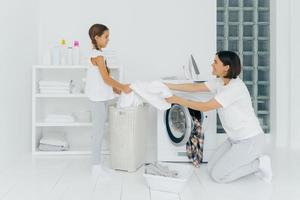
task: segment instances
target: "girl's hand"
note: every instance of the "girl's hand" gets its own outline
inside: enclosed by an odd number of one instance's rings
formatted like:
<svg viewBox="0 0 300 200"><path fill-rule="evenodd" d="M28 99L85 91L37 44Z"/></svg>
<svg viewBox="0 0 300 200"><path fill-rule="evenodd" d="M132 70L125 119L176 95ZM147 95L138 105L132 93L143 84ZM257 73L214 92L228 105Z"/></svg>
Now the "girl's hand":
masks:
<svg viewBox="0 0 300 200"><path fill-rule="evenodd" d="M175 96L172 96L168 98L166 98L166 101L171 104L176 103L177 103L178 98L176 97L178 96L173 95Z"/></svg>
<svg viewBox="0 0 300 200"><path fill-rule="evenodd" d="M131 85L129 84L124 84L122 89L122 93L123 92L127 94L131 92L132 92L132 90L129 86Z"/></svg>
<svg viewBox="0 0 300 200"><path fill-rule="evenodd" d="M114 93L119 94L120 95L122 91L114 87L113 88Z"/></svg>

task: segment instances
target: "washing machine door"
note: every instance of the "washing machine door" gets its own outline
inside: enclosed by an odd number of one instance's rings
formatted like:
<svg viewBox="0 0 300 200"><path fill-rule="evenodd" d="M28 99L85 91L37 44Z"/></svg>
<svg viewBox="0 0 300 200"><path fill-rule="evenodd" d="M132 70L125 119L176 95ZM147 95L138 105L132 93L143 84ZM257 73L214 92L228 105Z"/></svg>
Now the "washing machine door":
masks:
<svg viewBox="0 0 300 200"><path fill-rule="evenodd" d="M174 145L179 146L186 145L187 141L188 141L191 134L191 132L193 128L193 122L190 114L188 109L182 106L177 104L173 104L172 107L165 112L165 123L168 135L170 140Z"/></svg>

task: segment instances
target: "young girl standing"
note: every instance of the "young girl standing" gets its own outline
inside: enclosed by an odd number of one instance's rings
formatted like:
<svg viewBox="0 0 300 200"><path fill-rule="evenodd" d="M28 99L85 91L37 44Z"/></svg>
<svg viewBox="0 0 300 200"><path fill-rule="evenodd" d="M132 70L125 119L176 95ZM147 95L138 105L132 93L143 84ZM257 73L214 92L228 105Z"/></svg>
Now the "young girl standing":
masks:
<svg viewBox="0 0 300 200"><path fill-rule="evenodd" d="M101 175L104 177L109 175L107 168L104 167L101 162L101 150L103 137L104 135L105 123L107 116L107 102L115 97L114 96L113 92L120 94L122 92L127 93L132 92L128 84L122 84L110 77L109 70L106 64L106 60L104 55L102 49L106 47L109 41L109 29L105 25L99 24L95 24L90 27L89 32L89 36L91 40L93 47L89 57L89 66L87 72L86 82L86 86L85 90L88 97L90 101L92 117L93 121L92 132L92 172L93 176L97 176Z"/></svg>

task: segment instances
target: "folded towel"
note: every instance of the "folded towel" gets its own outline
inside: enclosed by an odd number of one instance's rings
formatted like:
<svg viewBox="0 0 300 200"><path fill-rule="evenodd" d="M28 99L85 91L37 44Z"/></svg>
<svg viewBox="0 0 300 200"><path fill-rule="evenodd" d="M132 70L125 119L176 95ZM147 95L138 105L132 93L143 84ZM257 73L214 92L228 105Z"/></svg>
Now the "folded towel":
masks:
<svg viewBox="0 0 300 200"><path fill-rule="evenodd" d="M118 108L135 107L137 107L143 105L143 101L138 95L133 92L132 92L128 94L124 93L121 93L121 94L118 100L117 105Z"/></svg>
<svg viewBox="0 0 300 200"><path fill-rule="evenodd" d="M45 119L45 121L43 122L50 123L73 123L76 121L73 119Z"/></svg>
<svg viewBox="0 0 300 200"><path fill-rule="evenodd" d="M72 84L73 80L69 80L71 81L40 81L38 82L40 87L43 86L70 86Z"/></svg>
<svg viewBox="0 0 300 200"><path fill-rule="evenodd" d="M137 82L132 84L131 83L130 87L132 90L144 99L149 103L155 107L159 110L166 110L170 108L172 106L164 99L167 98L172 96L172 95L171 91L168 88L161 85L158 88L158 83L141 82ZM154 84L154 88L151 87L152 84Z"/></svg>
<svg viewBox="0 0 300 200"><path fill-rule="evenodd" d="M44 144L40 144L39 146L39 150L42 151L65 151L69 149L69 147L61 146L50 145Z"/></svg>
<svg viewBox="0 0 300 200"><path fill-rule="evenodd" d="M73 119L74 118L72 114L58 114L52 113L50 114L49 115L48 113L47 118L61 118L68 119L72 118Z"/></svg>
<svg viewBox="0 0 300 200"><path fill-rule="evenodd" d="M48 132L50 133L43 133L43 134L42 138L41 138L39 143L41 144L57 146L64 147L68 147L69 145L69 144L66 138L64 133L52 132Z"/></svg>
<svg viewBox="0 0 300 200"><path fill-rule="evenodd" d="M71 86L40 86L39 89L42 90L67 90L71 89Z"/></svg>
<svg viewBox="0 0 300 200"><path fill-rule="evenodd" d="M50 123L56 123L54 122L63 123L70 123L75 122L75 119L73 115L69 115L55 114L48 114L45 118L45 120L43 121Z"/></svg>
<svg viewBox="0 0 300 200"><path fill-rule="evenodd" d="M40 90L40 93L43 94L69 94L72 92L69 90Z"/></svg>

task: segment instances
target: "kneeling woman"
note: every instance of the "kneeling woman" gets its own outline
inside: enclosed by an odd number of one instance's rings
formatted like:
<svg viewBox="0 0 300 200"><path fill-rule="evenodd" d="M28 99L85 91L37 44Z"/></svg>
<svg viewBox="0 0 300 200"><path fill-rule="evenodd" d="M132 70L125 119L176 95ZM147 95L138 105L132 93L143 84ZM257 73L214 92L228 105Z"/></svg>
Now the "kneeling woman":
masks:
<svg viewBox="0 0 300 200"><path fill-rule="evenodd" d="M263 150L265 145L264 140L264 133L254 112L252 105L251 98L246 86L238 76L241 71L241 65L239 57L236 53L229 51L221 51L216 54L212 67L213 69L212 74L218 77L203 83L179 84L166 84L169 88L173 90L193 92L202 92L209 91L214 94L214 98L207 102L199 102L188 100L175 96L165 99L170 103L180 104L180 105L205 112L210 110L217 109L223 127L228 135L228 139L217 149L208 162L208 170L211 177L216 181L222 183L230 182L240 178L254 173L259 176L265 181L270 182L272 178L271 162L269 156L265 155Z"/></svg>

